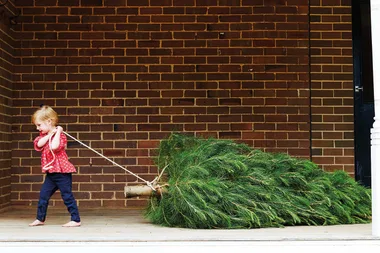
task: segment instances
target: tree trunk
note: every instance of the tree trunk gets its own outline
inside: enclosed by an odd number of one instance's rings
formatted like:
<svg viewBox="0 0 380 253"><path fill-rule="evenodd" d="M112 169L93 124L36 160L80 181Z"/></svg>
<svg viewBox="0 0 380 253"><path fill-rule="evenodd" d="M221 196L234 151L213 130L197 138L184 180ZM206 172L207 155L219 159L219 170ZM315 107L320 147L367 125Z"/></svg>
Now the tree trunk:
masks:
<svg viewBox="0 0 380 253"><path fill-rule="evenodd" d="M153 189L147 185L132 185L130 186L126 185L124 189L124 194L126 198L129 198L141 196L151 196L153 192L154 193L158 195L163 194L161 193L166 191L166 190L158 185L156 185L154 186L155 190L154 192Z"/></svg>

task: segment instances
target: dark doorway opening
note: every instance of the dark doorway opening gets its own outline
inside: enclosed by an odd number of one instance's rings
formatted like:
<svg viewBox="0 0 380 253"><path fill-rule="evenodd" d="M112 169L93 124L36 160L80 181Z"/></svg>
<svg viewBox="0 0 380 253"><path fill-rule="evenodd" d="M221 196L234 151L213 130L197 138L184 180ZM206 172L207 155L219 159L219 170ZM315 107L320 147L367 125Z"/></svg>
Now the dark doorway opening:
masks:
<svg viewBox="0 0 380 253"><path fill-rule="evenodd" d="M354 72L354 119L355 131L354 135L355 141L355 179L365 186L371 187L371 170L370 133L374 120L374 104L373 83L372 60L371 25L370 0L352 0L352 7L353 60Z"/></svg>

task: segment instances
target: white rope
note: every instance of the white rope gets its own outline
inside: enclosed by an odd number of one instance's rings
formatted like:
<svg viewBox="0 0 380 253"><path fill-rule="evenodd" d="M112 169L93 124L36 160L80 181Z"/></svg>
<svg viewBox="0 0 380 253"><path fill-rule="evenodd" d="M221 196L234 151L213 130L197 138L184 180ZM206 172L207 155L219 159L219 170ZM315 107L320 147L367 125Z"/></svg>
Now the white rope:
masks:
<svg viewBox="0 0 380 253"><path fill-rule="evenodd" d="M117 166L121 168L127 172L133 175L144 182L154 191L156 191L152 184L155 180L154 180L151 182L148 181L142 178L136 174L130 171L124 167L118 164L112 160L106 157L102 154L95 150L89 146L85 144L69 134L67 132L63 131L64 135L65 134L82 145L86 147L94 152L108 161Z"/></svg>
<svg viewBox="0 0 380 253"><path fill-rule="evenodd" d="M157 181L159 181L163 174L165 170L169 165L168 163L162 170L157 179Z"/></svg>

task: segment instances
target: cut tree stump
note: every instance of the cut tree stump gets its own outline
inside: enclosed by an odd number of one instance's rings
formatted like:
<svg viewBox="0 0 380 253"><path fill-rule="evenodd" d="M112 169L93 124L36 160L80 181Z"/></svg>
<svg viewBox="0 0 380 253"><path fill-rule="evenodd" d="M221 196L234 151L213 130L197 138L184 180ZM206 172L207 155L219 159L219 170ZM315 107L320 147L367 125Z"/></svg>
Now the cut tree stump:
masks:
<svg viewBox="0 0 380 253"><path fill-rule="evenodd" d="M124 188L124 194L126 198L131 198L141 196L151 196L153 192L154 193L157 195L160 195L167 190L158 185L154 185L154 187L156 191L153 191L153 189L147 185L126 185Z"/></svg>

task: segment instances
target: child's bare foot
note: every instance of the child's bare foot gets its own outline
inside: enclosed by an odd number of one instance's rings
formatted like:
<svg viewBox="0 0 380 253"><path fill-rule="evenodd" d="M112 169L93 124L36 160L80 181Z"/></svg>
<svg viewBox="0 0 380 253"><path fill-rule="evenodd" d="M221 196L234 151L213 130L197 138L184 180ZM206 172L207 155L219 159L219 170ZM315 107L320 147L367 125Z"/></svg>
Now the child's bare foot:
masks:
<svg viewBox="0 0 380 253"><path fill-rule="evenodd" d="M71 221L67 223L61 226L65 227L79 227L81 224L81 222L79 222Z"/></svg>
<svg viewBox="0 0 380 253"><path fill-rule="evenodd" d="M44 222L41 221L37 219L35 221L29 224L29 226L37 226L44 225Z"/></svg>

